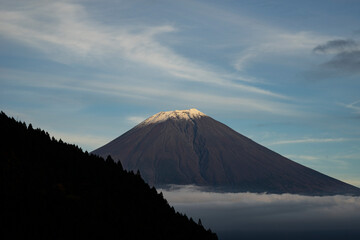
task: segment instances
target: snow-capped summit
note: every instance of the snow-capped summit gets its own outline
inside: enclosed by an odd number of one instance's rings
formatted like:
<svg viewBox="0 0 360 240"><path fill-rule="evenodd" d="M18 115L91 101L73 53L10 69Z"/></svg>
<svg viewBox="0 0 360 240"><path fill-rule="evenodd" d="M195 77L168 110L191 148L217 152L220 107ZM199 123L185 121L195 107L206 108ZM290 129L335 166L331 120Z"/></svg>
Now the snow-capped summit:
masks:
<svg viewBox="0 0 360 240"><path fill-rule="evenodd" d="M180 120L190 120L200 118L206 116L205 114L194 108L190 108L192 109L184 110L178 110L172 111L160 112L154 115L143 121L140 125L145 125L159 123L165 121L169 119Z"/></svg>
<svg viewBox="0 0 360 240"><path fill-rule="evenodd" d="M360 195L359 189L294 162L258 144L223 124L195 109L162 112L157 113L112 141L96 150L92 153L105 157L111 155L113 159L121 160L124 169L134 171L139 170L145 181L151 185L160 186L168 184L178 184L182 185L191 184L200 185L222 191L285 193L312 195L356 194Z"/></svg>

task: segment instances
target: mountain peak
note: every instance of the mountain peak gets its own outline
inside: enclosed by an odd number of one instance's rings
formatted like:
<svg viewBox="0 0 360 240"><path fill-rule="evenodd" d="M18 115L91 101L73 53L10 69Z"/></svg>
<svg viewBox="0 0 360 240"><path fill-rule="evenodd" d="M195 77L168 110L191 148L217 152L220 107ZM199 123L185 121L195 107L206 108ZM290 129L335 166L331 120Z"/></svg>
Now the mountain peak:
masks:
<svg viewBox="0 0 360 240"><path fill-rule="evenodd" d="M162 112L155 114L119 137L93 152L104 157L111 155L113 159L120 159L125 169L133 171L139 170L144 179L151 185L159 186L169 184L193 184L211 187L224 191L284 193L291 193L313 195L360 194L359 189L294 162L258 144L223 124L195 109Z"/></svg>
<svg viewBox="0 0 360 240"><path fill-rule="evenodd" d="M143 121L140 125L146 125L158 123L163 122L169 119L178 120L191 120L199 118L206 116L208 116L194 108L190 108L192 109L184 110L178 110L172 111L160 112L154 115Z"/></svg>

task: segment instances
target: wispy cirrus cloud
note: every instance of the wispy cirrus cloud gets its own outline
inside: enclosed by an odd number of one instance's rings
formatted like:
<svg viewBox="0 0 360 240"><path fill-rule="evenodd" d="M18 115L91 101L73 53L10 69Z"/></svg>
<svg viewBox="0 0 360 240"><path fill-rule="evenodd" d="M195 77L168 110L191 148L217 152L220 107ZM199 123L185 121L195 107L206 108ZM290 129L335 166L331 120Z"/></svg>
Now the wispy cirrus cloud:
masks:
<svg viewBox="0 0 360 240"><path fill-rule="evenodd" d="M349 165L347 160L352 159L359 159L359 156L355 156L343 155L336 155L326 156L316 155L318 156L304 155L291 154L285 156L290 159L298 162L303 164L308 167L310 167L316 169L321 165L330 164L336 168L337 169L345 169L349 168Z"/></svg>
<svg viewBox="0 0 360 240"><path fill-rule="evenodd" d="M345 109L349 109L353 115L359 116L360 114L360 100L358 100L353 102L346 104L348 103L338 103L338 105L344 107Z"/></svg>
<svg viewBox="0 0 360 240"><path fill-rule="evenodd" d="M235 68L240 71L244 70L252 61L256 62L267 56L304 56L313 49L313 46L325 41L331 37L325 36L310 32L303 31L297 32L292 32L276 28L272 28L264 24L259 30L259 32L256 36L257 42L252 46L246 48L238 54L238 57L234 63ZM265 34L262 36L257 36L264 32ZM265 31L261 28L268 29Z"/></svg>
<svg viewBox="0 0 360 240"><path fill-rule="evenodd" d="M87 79L86 84L82 84L83 80L75 78L71 78L56 76L39 75L35 73L14 71L3 69L2 74L10 84L18 84L22 86L26 86L44 89L48 89L72 91L90 94L104 95L118 98L119 99L128 99L157 104L161 104L164 98L168 104L175 104L179 102L187 106L200 108L209 104L218 109L230 109L250 114L254 114L263 113L271 115L279 115L295 117L301 117L303 114L302 110L295 107L288 103L280 101L270 101L267 99L249 96L229 96L221 94L215 94L204 92L200 92L189 90L180 90L170 86L165 86L165 88L161 88L154 86L150 83L144 82L140 85L126 82L118 83L119 78L111 75L100 75L94 79ZM95 79L102 78L101 82Z"/></svg>
<svg viewBox="0 0 360 240"><path fill-rule="evenodd" d="M349 104L345 105L345 107L351 109L352 111L353 109L355 113L360 114L360 100L353 102Z"/></svg>
<svg viewBox="0 0 360 240"><path fill-rule="evenodd" d="M250 16L245 12L238 11L234 12L233 9L225 8L220 4L197 1L188 7L197 14L208 19L213 22L215 27L222 26L231 26L231 37L222 40L222 48L225 49L230 46L234 47L232 54L232 66L240 72L245 71L247 67L255 63L263 61L273 61L274 56L290 56L303 57L309 55L314 46L318 45L335 37L316 32L303 30L298 31L291 29L282 28L258 17Z"/></svg>
<svg viewBox="0 0 360 240"><path fill-rule="evenodd" d="M203 63L195 62L179 54L164 44L156 40L164 34L174 33L180 30L172 25L144 26L139 29L131 26L122 25L117 27L107 26L92 20L85 8L81 5L65 1L50 2L45 1L45 3L30 5L26 8L14 10L0 10L0 34L6 37L40 50L49 57L56 61L67 63L78 62L95 65L102 64L106 60L108 67L116 68L117 64L121 65L125 61L129 61L159 70L170 76L172 81L183 80L227 88L237 89L241 91L267 97L287 99L288 97L278 93L255 86L245 84L233 80L238 80L246 82L254 82L245 76L239 76L229 73L211 70L212 66Z"/></svg>
<svg viewBox="0 0 360 240"><path fill-rule="evenodd" d="M269 145L276 145L291 144L295 144L312 143L326 143L337 142L341 142L358 140L360 139L348 138L306 138L304 139L286 140L274 141L276 142L269 143Z"/></svg>

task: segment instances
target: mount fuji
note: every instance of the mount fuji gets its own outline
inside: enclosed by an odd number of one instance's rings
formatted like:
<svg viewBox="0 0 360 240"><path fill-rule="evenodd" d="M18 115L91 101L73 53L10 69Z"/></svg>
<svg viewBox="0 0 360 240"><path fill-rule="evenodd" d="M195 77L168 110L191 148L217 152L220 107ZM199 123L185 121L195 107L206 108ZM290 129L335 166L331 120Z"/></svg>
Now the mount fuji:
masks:
<svg viewBox="0 0 360 240"><path fill-rule="evenodd" d="M109 155L121 162L125 169L135 171L139 170L142 176L150 185L159 186L170 184L192 184L209 187L223 191L250 192L289 193L311 195L330 195L341 194L360 195L360 189L299 164L257 143L194 108L189 110L178 110L158 113L150 117L119 137L105 145L93 151L93 153L105 157Z"/></svg>

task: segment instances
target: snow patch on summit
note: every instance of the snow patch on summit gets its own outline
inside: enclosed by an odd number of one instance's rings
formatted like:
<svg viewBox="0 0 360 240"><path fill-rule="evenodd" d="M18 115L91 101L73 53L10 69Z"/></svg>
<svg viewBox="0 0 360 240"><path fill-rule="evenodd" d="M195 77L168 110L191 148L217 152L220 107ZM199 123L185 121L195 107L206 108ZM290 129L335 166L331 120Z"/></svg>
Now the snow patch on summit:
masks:
<svg viewBox="0 0 360 240"><path fill-rule="evenodd" d="M163 122L169 119L178 120L189 120L199 118L206 116L208 116L194 108L187 110L178 110L172 111L160 112L150 117L139 124L140 126L145 125L153 124Z"/></svg>

